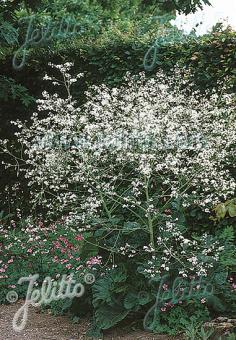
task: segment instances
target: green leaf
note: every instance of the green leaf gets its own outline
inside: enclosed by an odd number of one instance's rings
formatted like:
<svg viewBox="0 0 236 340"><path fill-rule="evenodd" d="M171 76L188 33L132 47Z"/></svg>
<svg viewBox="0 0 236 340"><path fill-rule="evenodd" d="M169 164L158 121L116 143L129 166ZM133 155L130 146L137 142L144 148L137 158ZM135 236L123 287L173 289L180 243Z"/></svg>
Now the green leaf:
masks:
<svg viewBox="0 0 236 340"><path fill-rule="evenodd" d="M232 203L230 203L228 207L228 212L230 217L236 217L236 205Z"/></svg>
<svg viewBox="0 0 236 340"><path fill-rule="evenodd" d="M94 307L96 307L105 302L105 303L112 304L112 299L113 283L111 278L109 277L104 277L104 278L97 280L93 286L93 294L94 298L93 299L93 303Z"/></svg>
<svg viewBox="0 0 236 340"><path fill-rule="evenodd" d="M234 230L233 226L228 226L226 227L225 227L222 233L221 233L219 238L227 242L233 242L235 238L234 231Z"/></svg>
<svg viewBox="0 0 236 340"><path fill-rule="evenodd" d="M112 327L121 321L129 314L129 310L125 309L120 306L119 305L110 307L111 306L104 305L100 305L102 306L98 307L95 313L95 317L97 324L97 326L101 329L108 329Z"/></svg>
<svg viewBox="0 0 236 340"><path fill-rule="evenodd" d="M222 285L226 283L228 275L228 272L226 271L224 272L220 272L215 274L214 277L215 281L218 285Z"/></svg>
<svg viewBox="0 0 236 340"><path fill-rule="evenodd" d="M74 299L68 299L68 298L64 300L62 307L62 311L66 311L67 310L71 307L73 300Z"/></svg>
<svg viewBox="0 0 236 340"><path fill-rule="evenodd" d="M151 296L148 292L144 292L140 294L139 295L139 304L143 306L147 304L151 301L152 301L152 297Z"/></svg>
<svg viewBox="0 0 236 340"><path fill-rule="evenodd" d="M215 311L219 312L223 312L227 309L226 308L218 297L214 295L210 296L207 300L207 302Z"/></svg>
<svg viewBox="0 0 236 340"><path fill-rule="evenodd" d="M122 268L118 268L114 270L111 274L112 274L112 278L115 283L118 283L125 282L127 278L127 274L125 270Z"/></svg>
<svg viewBox="0 0 236 340"><path fill-rule="evenodd" d="M136 294L133 292L129 292L125 298L124 301L124 307L129 310L129 309L133 309L134 307L138 306L139 302L138 299L137 294Z"/></svg>
<svg viewBox="0 0 236 340"><path fill-rule="evenodd" d="M221 203L222 204L218 204L215 209L216 215L218 219L222 219L226 216L227 210L225 204Z"/></svg>

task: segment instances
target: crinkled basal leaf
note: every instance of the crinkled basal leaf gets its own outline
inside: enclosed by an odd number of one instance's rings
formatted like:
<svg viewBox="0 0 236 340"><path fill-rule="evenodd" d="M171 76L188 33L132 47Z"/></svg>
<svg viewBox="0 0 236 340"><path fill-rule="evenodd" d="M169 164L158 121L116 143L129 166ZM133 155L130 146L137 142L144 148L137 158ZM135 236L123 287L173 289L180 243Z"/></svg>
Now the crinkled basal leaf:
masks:
<svg viewBox="0 0 236 340"><path fill-rule="evenodd" d="M128 310L133 309L133 308L138 306L139 304L138 298L137 294L136 294L133 292L129 292L126 296L124 300L124 307Z"/></svg>
<svg viewBox="0 0 236 340"><path fill-rule="evenodd" d="M100 305L101 303L105 303L110 305L114 305L114 302L116 305L115 298L115 294L113 293L122 293L128 290L128 285L125 283L127 279L127 275L123 268L115 268L111 271L105 276L97 280L93 286L93 294L94 298L93 300L93 304L95 307Z"/></svg>
<svg viewBox="0 0 236 340"><path fill-rule="evenodd" d="M124 268L116 268L118 269L114 268L117 270L114 270L111 274L112 280L116 283L118 283L125 282L127 278L127 274L125 269L124 271Z"/></svg>
<svg viewBox="0 0 236 340"><path fill-rule="evenodd" d="M109 277L105 277L98 280L97 280L93 286L93 303L94 307L96 307L105 302L105 303L112 304L112 299L113 283L111 278Z"/></svg>
<svg viewBox="0 0 236 340"><path fill-rule="evenodd" d="M115 325L121 321L129 314L129 310L125 309L119 305L110 307L110 306L105 305L101 305L96 311L95 313L95 317L97 325L100 329L108 329Z"/></svg>
<svg viewBox="0 0 236 340"><path fill-rule="evenodd" d="M127 309L132 309L139 306L143 306L150 302L152 299L150 293L142 291L141 292L137 292L131 291L130 293L129 291L124 300L124 307Z"/></svg>

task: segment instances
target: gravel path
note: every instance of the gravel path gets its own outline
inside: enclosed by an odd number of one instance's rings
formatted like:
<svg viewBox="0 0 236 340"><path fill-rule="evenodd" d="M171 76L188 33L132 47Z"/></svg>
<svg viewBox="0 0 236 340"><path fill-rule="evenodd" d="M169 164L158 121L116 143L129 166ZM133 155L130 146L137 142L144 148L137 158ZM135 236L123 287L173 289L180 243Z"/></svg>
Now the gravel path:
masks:
<svg viewBox="0 0 236 340"><path fill-rule="evenodd" d="M0 340L52 340L85 340L90 339L85 336L89 323L88 320L84 320L78 324L74 324L65 316L54 316L47 313L41 313L36 309L31 307L29 311L29 318L25 329L19 333L14 332L12 325L13 316L23 303L19 301L18 303L11 305L0 305ZM127 334L127 330L117 329L119 330L109 331L104 337L105 340L117 340L121 339L128 340L166 340L171 339L168 337L149 334L145 332L137 331Z"/></svg>
<svg viewBox="0 0 236 340"><path fill-rule="evenodd" d="M22 332L18 333L14 332L12 325L13 317L15 313L20 307L22 303L18 303L13 305L0 305L0 340L11 340L15 339L20 340L44 340L48 339L63 340L86 339L80 326L81 335L78 335L78 324L74 324L70 322L67 318L63 316L56 317L51 315L47 313L39 313L36 309L32 308L29 309L29 316L28 321L26 327Z"/></svg>

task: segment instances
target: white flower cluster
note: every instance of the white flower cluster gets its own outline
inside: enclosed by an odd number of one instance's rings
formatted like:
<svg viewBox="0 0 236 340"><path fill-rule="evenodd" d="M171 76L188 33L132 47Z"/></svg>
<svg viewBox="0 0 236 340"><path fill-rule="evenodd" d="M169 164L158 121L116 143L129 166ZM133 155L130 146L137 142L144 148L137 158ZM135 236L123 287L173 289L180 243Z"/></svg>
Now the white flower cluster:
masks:
<svg viewBox="0 0 236 340"><path fill-rule="evenodd" d="M183 236L184 234L177 222L169 220L165 225L159 227L159 231L160 237L158 235L156 251L153 249L147 268L143 270L149 277L155 277L158 273L162 274L170 271L170 267L172 270L178 270L177 275L181 276L185 278L189 278L194 275L198 277L207 276L210 271L219 259L221 253L224 249L217 240L213 240L212 236L205 234L196 240L192 239L191 240ZM144 248L145 252L150 252L147 246Z"/></svg>
<svg viewBox="0 0 236 340"><path fill-rule="evenodd" d="M155 193L155 201L164 202L168 199L181 197L185 206L199 205L207 211L221 199L226 199L235 193L236 183L230 171L235 165L231 162L235 156L236 130L235 110L231 104L231 96L222 94L220 99L216 93L208 98L195 93L188 95L180 88L184 86L184 81L176 84L176 79L181 78L177 69L171 79L160 72L153 79L146 79L142 73L137 77L132 77L128 74L122 87L111 89L104 85L92 87L87 94L87 101L81 108L73 101L70 89L72 84L83 75L72 77L69 73L71 63L54 66L62 73L62 80L45 76L52 81L64 84L68 95L66 99L62 99L56 94L43 93L43 99L38 101L38 112L33 114L31 124L28 128L23 122L16 122L20 130L17 136L23 147L23 153L27 166L25 171L31 187L33 201L38 204L42 204L51 209L76 214L78 219L84 223L93 216L100 216L101 209L109 214L108 202L112 202L114 212L117 206L130 210L138 208L146 210L144 216L158 215L158 210L146 190L148 185L149 192ZM3 147L5 152L9 152L5 141ZM146 204L142 205L144 193ZM228 104L219 106L219 102ZM48 116L40 114L46 111ZM42 141L52 141L47 144ZM60 140L55 142L57 136Z"/></svg>

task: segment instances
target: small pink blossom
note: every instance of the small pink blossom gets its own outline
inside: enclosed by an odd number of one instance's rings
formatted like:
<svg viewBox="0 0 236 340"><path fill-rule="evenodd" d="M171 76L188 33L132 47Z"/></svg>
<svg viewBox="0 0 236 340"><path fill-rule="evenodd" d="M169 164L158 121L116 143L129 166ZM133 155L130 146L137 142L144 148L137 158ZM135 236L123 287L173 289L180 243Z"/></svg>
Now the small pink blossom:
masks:
<svg viewBox="0 0 236 340"><path fill-rule="evenodd" d="M97 256L93 257L91 257L86 263L88 267L90 267L94 265L100 265L102 261L101 262L101 257L99 256L95 257Z"/></svg>
<svg viewBox="0 0 236 340"><path fill-rule="evenodd" d="M164 291L167 291L168 289L168 285L167 284L163 284L162 288L163 288Z"/></svg>
<svg viewBox="0 0 236 340"><path fill-rule="evenodd" d="M84 240L83 239L83 237L80 233L80 235L77 235L75 238L75 240L80 241Z"/></svg>

